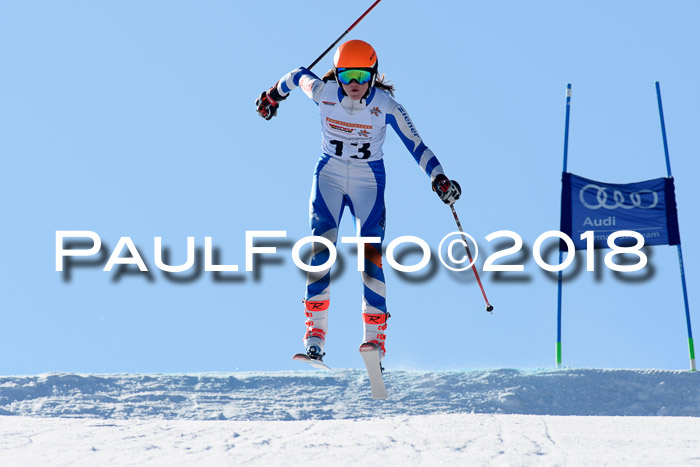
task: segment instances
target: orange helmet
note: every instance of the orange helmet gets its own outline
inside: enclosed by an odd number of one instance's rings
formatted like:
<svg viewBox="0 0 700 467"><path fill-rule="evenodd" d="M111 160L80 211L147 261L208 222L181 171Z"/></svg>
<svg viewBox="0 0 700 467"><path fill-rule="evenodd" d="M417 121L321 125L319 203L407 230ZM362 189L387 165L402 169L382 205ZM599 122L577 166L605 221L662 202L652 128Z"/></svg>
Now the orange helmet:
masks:
<svg viewBox="0 0 700 467"><path fill-rule="evenodd" d="M378 64L377 54L371 45L361 40L349 40L339 46L334 57L334 67L337 80L339 69L363 69L371 72L370 84L370 88L373 86L376 79Z"/></svg>
<svg viewBox="0 0 700 467"><path fill-rule="evenodd" d="M372 68L376 67L378 62L376 52L370 44L360 40L350 40L340 45L335 54L334 59L334 68Z"/></svg>

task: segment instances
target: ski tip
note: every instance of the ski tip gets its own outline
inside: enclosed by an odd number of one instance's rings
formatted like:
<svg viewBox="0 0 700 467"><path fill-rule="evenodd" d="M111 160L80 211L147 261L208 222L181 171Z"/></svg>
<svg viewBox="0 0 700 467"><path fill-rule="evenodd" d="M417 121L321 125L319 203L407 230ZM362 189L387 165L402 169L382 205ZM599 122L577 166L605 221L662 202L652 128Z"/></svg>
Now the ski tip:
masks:
<svg viewBox="0 0 700 467"><path fill-rule="evenodd" d="M320 359L312 359L305 354L300 353L293 355L292 360L304 362L309 364L313 367L318 369L331 370L331 368Z"/></svg>
<svg viewBox="0 0 700 467"><path fill-rule="evenodd" d="M379 350L379 346L375 343L369 342L367 342L360 345L359 350L360 352L364 352L376 350Z"/></svg>

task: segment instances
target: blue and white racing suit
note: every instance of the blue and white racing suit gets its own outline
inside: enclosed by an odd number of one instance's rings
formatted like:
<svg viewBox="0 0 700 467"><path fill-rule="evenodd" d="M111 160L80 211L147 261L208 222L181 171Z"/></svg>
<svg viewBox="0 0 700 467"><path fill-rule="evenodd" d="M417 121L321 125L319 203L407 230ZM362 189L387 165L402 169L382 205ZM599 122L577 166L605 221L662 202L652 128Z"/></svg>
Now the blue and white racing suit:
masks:
<svg viewBox="0 0 700 467"><path fill-rule="evenodd" d="M338 236L338 228L344 208L348 206L359 229L358 236L384 239L385 223L385 207L384 202L385 176L382 145L385 139L387 124L393 128L416 161L431 179L444 172L433 152L423 142L405 109L394 100L388 92L372 87L367 97L357 101L350 99L336 81L323 81L305 68L299 68L288 73L278 82L277 90L284 97L297 86L319 106L322 129L322 154L315 169L310 202L310 220L312 235L324 237L335 244ZM387 312L385 282L381 259L381 242L364 246L363 301L364 342L375 342L385 351ZM330 268L324 271L308 273L305 298L306 324L305 345L319 345L323 350L328 324L328 311L330 295ZM324 265L329 257L329 250L319 243L313 243L311 266Z"/></svg>

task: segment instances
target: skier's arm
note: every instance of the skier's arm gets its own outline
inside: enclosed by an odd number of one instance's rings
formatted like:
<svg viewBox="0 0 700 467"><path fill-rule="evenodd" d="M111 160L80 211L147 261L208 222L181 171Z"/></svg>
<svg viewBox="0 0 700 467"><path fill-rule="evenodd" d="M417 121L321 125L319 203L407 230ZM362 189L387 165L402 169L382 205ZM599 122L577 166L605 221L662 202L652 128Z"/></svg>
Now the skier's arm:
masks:
<svg viewBox="0 0 700 467"><path fill-rule="evenodd" d="M313 73L304 67L301 67L291 71L282 77L278 82L276 86L277 92L285 99L291 91L297 87L300 87L304 93L318 104L320 101L321 92L325 83Z"/></svg>
<svg viewBox="0 0 700 467"><path fill-rule="evenodd" d="M301 87L305 94L319 104L321 92L323 88L324 82L306 68L300 67L288 73L267 91L264 91L256 100L256 108L259 115L267 120L269 120L275 116L280 102L286 99L291 91L297 87Z"/></svg>
<svg viewBox="0 0 700 467"><path fill-rule="evenodd" d="M391 125L419 165L431 179L433 189L444 203L452 205L460 197L461 189L459 183L446 177L439 161L433 152L424 144L408 114L402 106L392 100L387 109L386 122Z"/></svg>
<svg viewBox="0 0 700 467"><path fill-rule="evenodd" d="M415 127L404 107L392 100L387 108L386 121L394 130L418 164L433 181L440 174L444 174L441 164L433 152L424 144Z"/></svg>

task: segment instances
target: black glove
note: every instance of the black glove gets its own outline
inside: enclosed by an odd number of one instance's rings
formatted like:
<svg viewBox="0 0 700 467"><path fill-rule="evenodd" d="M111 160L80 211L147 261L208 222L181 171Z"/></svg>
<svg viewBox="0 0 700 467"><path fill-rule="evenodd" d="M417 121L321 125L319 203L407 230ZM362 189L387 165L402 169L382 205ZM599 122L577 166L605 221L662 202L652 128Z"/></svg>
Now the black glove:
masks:
<svg viewBox="0 0 700 467"><path fill-rule="evenodd" d="M450 181L445 175L439 173L432 182L433 189L444 203L450 205L455 203L461 197L461 188L458 182L454 180Z"/></svg>
<svg viewBox="0 0 700 467"><path fill-rule="evenodd" d="M277 89L277 84L276 84L268 90L262 93L256 100L257 113L268 121L277 114L277 110L281 101L285 100L287 96L282 96Z"/></svg>

